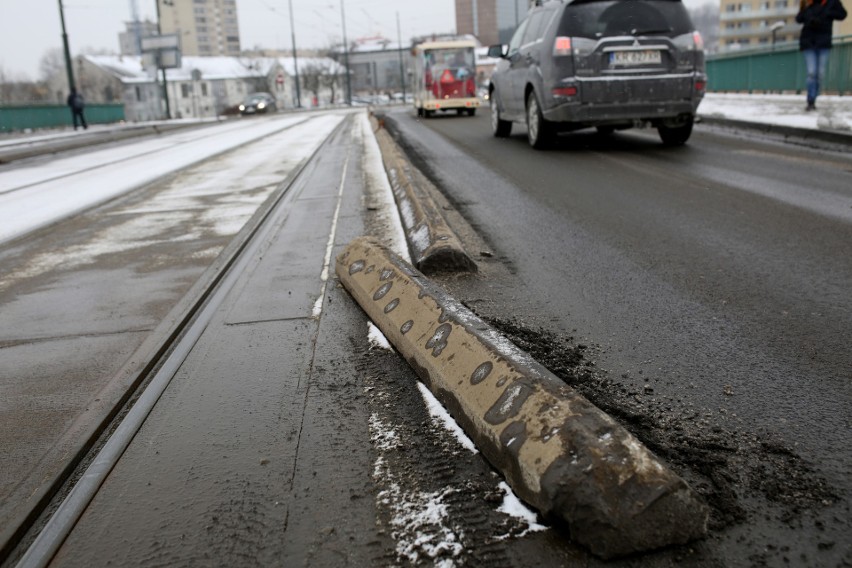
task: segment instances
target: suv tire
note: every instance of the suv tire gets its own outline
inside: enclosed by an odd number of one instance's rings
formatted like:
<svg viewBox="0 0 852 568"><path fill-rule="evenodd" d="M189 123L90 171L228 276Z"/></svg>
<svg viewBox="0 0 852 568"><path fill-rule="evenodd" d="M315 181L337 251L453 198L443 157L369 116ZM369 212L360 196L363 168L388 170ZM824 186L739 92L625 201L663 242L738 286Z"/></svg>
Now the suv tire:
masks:
<svg viewBox="0 0 852 568"><path fill-rule="evenodd" d="M493 92L490 97L491 119L492 132L495 137L501 138L505 138L510 136L512 128L512 122L510 121L503 120L500 115L495 95Z"/></svg>
<svg viewBox="0 0 852 568"><path fill-rule="evenodd" d="M545 119L542 114L537 98L534 91L530 91L527 100L527 118L528 140L530 145L536 149L545 149L551 145L555 137L555 130L553 124Z"/></svg>
<svg viewBox="0 0 852 568"><path fill-rule="evenodd" d="M677 126L668 126L664 124L660 124L657 128L660 137L664 145L669 146L680 146L685 144L690 137L693 127L693 119L691 116L687 121Z"/></svg>

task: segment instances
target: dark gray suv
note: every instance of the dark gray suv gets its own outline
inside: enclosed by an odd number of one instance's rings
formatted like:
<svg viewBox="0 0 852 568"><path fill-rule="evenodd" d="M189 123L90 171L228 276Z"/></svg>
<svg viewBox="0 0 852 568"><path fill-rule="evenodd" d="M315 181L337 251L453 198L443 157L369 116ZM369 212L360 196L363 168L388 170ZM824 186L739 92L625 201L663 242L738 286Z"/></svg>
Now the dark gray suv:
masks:
<svg viewBox="0 0 852 568"><path fill-rule="evenodd" d="M603 133L649 124L656 127L664 145L683 145L690 136L697 107L704 94L706 83L703 43L680 0L568 0L550 2L534 8L516 30L508 46L490 46L488 55L501 58L491 80L490 95L492 131L496 137L509 137L513 122L527 122L529 143L536 148L547 147L558 132L594 127Z"/></svg>

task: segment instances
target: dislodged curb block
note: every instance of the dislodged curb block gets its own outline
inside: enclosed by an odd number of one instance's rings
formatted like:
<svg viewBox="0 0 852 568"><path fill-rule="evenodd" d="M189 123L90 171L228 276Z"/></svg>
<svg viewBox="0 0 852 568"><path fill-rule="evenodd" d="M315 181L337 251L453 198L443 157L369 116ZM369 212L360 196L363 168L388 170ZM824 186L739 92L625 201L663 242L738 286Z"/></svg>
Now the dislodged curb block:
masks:
<svg viewBox="0 0 852 568"><path fill-rule="evenodd" d="M604 559L693 540L705 534L709 510L695 493L626 430L502 336L407 263L371 238L361 237L352 241L337 258L336 271L344 286L470 436L490 462L503 473L515 492L547 517L568 521L571 537Z"/></svg>
<svg viewBox="0 0 852 568"><path fill-rule="evenodd" d="M376 133L385 167L403 224L414 264L425 273L443 270L457 270L476 271L477 267L474 261L469 257L455 233L450 229L435 202L426 190L415 183L410 162L402 156L397 146L386 130L380 128Z"/></svg>

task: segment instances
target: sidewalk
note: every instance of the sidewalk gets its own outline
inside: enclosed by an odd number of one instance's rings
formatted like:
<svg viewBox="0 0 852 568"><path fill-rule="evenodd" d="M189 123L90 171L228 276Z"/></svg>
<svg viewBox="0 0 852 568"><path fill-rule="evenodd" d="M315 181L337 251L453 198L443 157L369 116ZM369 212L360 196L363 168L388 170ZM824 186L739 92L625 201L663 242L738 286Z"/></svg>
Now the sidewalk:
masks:
<svg viewBox="0 0 852 568"><path fill-rule="evenodd" d="M848 143L852 144L852 96L820 96L817 101L818 110L814 112L805 112L805 95L747 94L734 94L708 93L698 108L698 115L706 124L719 123L740 126L751 125L758 128L762 124L785 134L819 135L824 133L835 142L848 139Z"/></svg>

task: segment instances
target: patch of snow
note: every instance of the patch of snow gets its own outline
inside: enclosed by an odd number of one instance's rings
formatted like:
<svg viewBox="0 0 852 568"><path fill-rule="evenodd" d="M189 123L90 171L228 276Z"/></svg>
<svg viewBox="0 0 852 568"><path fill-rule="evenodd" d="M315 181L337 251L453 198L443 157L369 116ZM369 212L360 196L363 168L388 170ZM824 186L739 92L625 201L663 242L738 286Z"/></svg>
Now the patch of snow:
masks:
<svg viewBox="0 0 852 568"><path fill-rule="evenodd" d="M371 440L378 450L385 451L396 449L401 446L399 438L396 431L382 421L377 414L373 413L369 419L369 425L371 436Z"/></svg>
<svg viewBox="0 0 852 568"><path fill-rule="evenodd" d="M497 511L513 517L526 524L527 528L516 537L521 537L529 533L547 530L548 527L537 522L537 517L536 513L527 507L514 493L507 483L504 481L499 483L498 487L504 491L504 499ZM510 537L508 534L496 537L499 541Z"/></svg>
<svg viewBox="0 0 852 568"><path fill-rule="evenodd" d="M437 565L449 567L455 565L451 558L458 556L464 550L457 534L447 525L448 511L443 499L453 491L450 487L438 492L420 492L404 493L398 484L391 484L388 489L379 493L378 500L392 510L391 526L393 527L393 536L397 542L396 551L398 555L405 558L413 564L429 559L434 560Z"/></svg>
<svg viewBox="0 0 852 568"><path fill-rule="evenodd" d="M189 228L177 239L195 240L210 232L220 236L235 235L272 191L301 160L312 152L340 121L339 116L328 119L319 119L273 135L260 142L248 144L213 161L204 162L178 174L151 200L142 205L133 205L113 211L113 215L123 217L124 221L101 232L84 243L65 247L39 254L14 274L0 274L0 290L5 289L16 279L35 276L57 268L71 269L95 263L101 257L173 241L176 227ZM215 257L220 249L208 249L203 255L207 258ZM72 208L78 207L72 194L64 198ZM124 170L123 177L132 179L133 175ZM287 157L283 161L278 158L283 152ZM62 189L61 183L50 182Z"/></svg>
<svg viewBox="0 0 852 568"><path fill-rule="evenodd" d="M432 418L434 423L444 428L454 436L460 445L474 454L479 453L475 445L458 424L449 414L443 406L426 386L422 383L418 381L417 386L426 405L429 413Z"/></svg>
<svg viewBox="0 0 852 568"><path fill-rule="evenodd" d="M405 235L387 175L383 163L378 143L371 129L370 123L366 113L360 113L361 136L364 146L363 167L367 180L367 186L372 189L380 207L379 215L385 222L389 229L386 234L382 236L385 244L394 252L409 263L411 259L408 249Z"/></svg>
<svg viewBox="0 0 852 568"><path fill-rule="evenodd" d="M765 94L756 95L728 93L707 93L698 107L698 116L726 118L728 119L809 129L825 129L843 131L852 131L852 106L848 102L848 97L829 95L821 95L817 100L818 111L805 112L805 95Z"/></svg>
<svg viewBox="0 0 852 568"><path fill-rule="evenodd" d="M220 153L238 148L264 137L283 131L304 120L290 118L259 122L236 128L234 124L212 126L201 131L182 132L118 147L51 161L34 167L18 168L0 173L0 242L14 238L80 212L141 187L167 174L178 171Z"/></svg>
<svg viewBox="0 0 852 568"><path fill-rule="evenodd" d="M390 514L391 535L396 543L396 553L401 561L407 561L414 565L428 562L436 566L451 568L455 566L455 559L464 552L460 533L450 525L450 514L444 499L458 490L447 487L437 491L423 491L411 486L410 481L392 469L384 455L403 448L404 442L393 426L382 421L376 412L369 417L369 427L371 440L379 454L374 463L373 477L385 487L377 496L377 503Z"/></svg>
<svg viewBox="0 0 852 568"><path fill-rule="evenodd" d="M371 346L377 348L393 351L393 348L383 333L370 321L368 321L368 339Z"/></svg>

